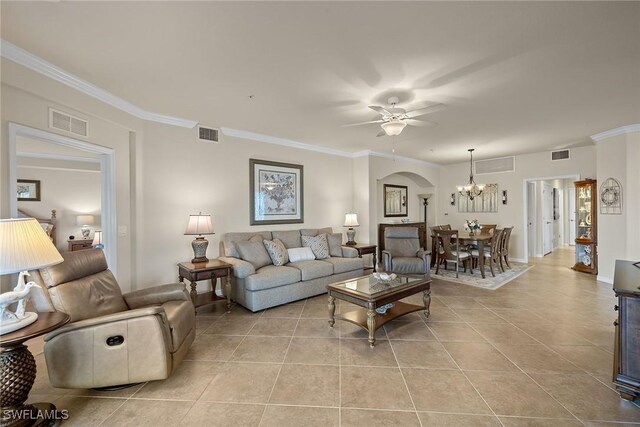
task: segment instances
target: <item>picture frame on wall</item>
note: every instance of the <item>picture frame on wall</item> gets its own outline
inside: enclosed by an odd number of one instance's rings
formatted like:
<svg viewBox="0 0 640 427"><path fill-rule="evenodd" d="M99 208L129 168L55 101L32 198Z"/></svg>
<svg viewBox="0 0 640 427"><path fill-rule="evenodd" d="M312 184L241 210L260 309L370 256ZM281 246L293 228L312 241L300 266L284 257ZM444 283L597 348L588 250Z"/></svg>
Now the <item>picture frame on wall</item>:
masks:
<svg viewBox="0 0 640 427"><path fill-rule="evenodd" d="M250 225L291 224L304 222L303 171L303 166L294 164L254 159L250 159Z"/></svg>
<svg viewBox="0 0 640 427"><path fill-rule="evenodd" d="M40 180L35 180L17 179L17 201L41 201Z"/></svg>
<svg viewBox="0 0 640 427"><path fill-rule="evenodd" d="M389 184L384 184L383 189L384 217L408 217L408 187L406 186Z"/></svg>

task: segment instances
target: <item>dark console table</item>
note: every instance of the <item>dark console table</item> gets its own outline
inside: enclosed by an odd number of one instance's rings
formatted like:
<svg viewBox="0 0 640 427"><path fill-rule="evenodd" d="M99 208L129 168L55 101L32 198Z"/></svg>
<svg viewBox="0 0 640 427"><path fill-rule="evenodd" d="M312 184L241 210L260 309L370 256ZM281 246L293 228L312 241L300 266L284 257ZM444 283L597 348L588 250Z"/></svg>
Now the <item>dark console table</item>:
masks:
<svg viewBox="0 0 640 427"><path fill-rule="evenodd" d="M640 264L629 261L616 260L613 289L618 299L618 303L614 308L618 313L618 318L614 323L616 328L615 335L615 343L613 381L622 398L632 400L640 395L640 268Z"/></svg>

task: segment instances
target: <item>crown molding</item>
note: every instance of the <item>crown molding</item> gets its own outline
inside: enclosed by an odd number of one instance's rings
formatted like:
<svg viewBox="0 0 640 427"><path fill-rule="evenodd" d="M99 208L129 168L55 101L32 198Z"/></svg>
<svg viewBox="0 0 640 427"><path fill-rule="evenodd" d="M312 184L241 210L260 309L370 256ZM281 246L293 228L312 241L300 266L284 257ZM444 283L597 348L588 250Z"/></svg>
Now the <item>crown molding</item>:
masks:
<svg viewBox="0 0 640 427"><path fill-rule="evenodd" d="M590 137L594 142L598 142L605 139L617 136L634 132L640 132L640 124L634 124L630 125L624 126L609 130L593 135Z"/></svg>
<svg viewBox="0 0 640 427"><path fill-rule="evenodd" d="M410 163L418 164L424 166L439 168L441 167L441 165L417 159L400 156L392 154L379 152L370 150L366 150L353 153L351 157L355 158L368 156L371 157L376 157L388 159Z"/></svg>
<svg viewBox="0 0 640 427"><path fill-rule="evenodd" d="M74 89L143 120L157 122L169 125L189 128L193 128L197 125L196 121L178 118L147 111L99 87L88 82L73 74L68 72L57 66L3 39L0 39L0 52L1 56Z"/></svg>

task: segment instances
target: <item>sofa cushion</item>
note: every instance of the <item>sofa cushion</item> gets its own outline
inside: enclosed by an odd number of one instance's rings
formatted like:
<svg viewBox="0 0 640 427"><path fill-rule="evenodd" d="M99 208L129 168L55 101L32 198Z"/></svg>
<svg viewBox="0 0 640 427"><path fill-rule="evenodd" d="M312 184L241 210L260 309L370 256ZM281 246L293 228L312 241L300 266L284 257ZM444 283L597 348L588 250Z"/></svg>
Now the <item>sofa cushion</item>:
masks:
<svg viewBox="0 0 640 427"><path fill-rule="evenodd" d="M333 264L334 274L337 274L356 270L364 268L364 260L361 258L351 258L335 257L331 257L322 261Z"/></svg>
<svg viewBox="0 0 640 427"><path fill-rule="evenodd" d="M309 236L313 237L318 235L319 234L332 234L333 232L332 228L330 227L324 227L326 228L314 229L301 229L299 233L303 236Z"/></svg>
<svg viewBox="0 0 640 427"><path fill-rule="evenodd" d="M257 269L267 265L271 264L271 259L265 247L261 236L255 236L249 241L243 241L235 243L240 256L240 258L252 264Z"/></svg>
<svg viewBox="0 0 640 427"><path fill-rule="evenodd" d="M272 235L270 231L262 231L260 232L232 232L223 234L220 243L220 255L230 257L241 258L237 250L236 243L240 241L249 241L253 236L259 235L263 239L272 240Z"/></svg>
<svg viewBox="0 0 640 427"><path fill-rule="evenodd" d="M391 261L392 263L392 271L396 273L405 274L426 274L426 270L425 263L424 259L415 257L393 257Z"/></svg>
<svg viewBox="0 0 640 427"><path fill-rule="evenodd" d="M289 261L287 250L284 245L278 238L271 240L264 240L263 242L266 249L272 261L273 265L278 266L282 266L288 263Z"/></svg>
<svg viewBox="0 0 640 427"><path fill-rule="evenodd" d="M284 245L287 249L301 247L302 245L300 237L300 230L289 230L287 231L273 231L272 235L274 239L279 239Z"/></svg>
<svg viewBox="0 0 640 427"><path fill-rule="evenodd" d="M257 270L255 274L248 276L245 280L245 288L250 291L256 291L268 289L294 283L301 281L301 272L299 269L287 266L278 266L268 265Z"/></svg>
<svg viewBox="0 0 640 427"><path fill-rule="evenodd" d="M327 235L324 233L313 237L311 236L301 236L303 246L311 248L314 254L316 259L322 259L329 258L329 248L327 240Z"/></svg>
<svg viewBox="0 0 640 427"><path fill-rule="evenodd" d="M193 328L195 323L195 315L192 304L188 301L182 301L175 300L166 302L162 306L166 313L170 328L172 341L171 352L174 352L178 350Z"/></svg>
<svg viewBox="0 0 640 427"><path fill-rule="evenodd" d="M329 276L333 274L333 265L327 262L318 260L311 260L309 261L303 261L293 262L288 264L289 267L294 267L299 270L300 270L302 279L304 281Z"/></svg>
<svg viewBox="0 0 640 427"><path fill-rule="evenodd" d="M308 247L302 247L298 248L292 248L287 250L290 262L306 261L315 259L315 255L314 255L312 250Z"/></svg>
<svg viewBox="0 0 640 427"><path fill-rule="evenodd" d="M343 257L342 250L342 233L333 233L331 234L326 234L329 248L329 253L331 257Z"/></svg>

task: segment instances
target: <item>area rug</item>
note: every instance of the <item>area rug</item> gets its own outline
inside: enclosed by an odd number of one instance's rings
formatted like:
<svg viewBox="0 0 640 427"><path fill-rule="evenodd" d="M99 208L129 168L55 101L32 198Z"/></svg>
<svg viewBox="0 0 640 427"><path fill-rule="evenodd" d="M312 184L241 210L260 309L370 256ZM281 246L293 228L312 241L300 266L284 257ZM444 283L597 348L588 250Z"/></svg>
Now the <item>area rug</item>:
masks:
<svg viewBox="0 0 640 427"><path fill-rule="evenodd" d="M501 272L498 266L497 272L495 266L496 277L492 276L488 266L485 266L485 278L483 279L478 268L474 270L472 275L468 271L464 273L461 268L457 279L455 273L451 264L448 271L441 267L438 275L434 266L431 270L431 276L438 279L477 287L490 290L495 290L518 277L533 267L533 265L517 263L511 262L511 269L506 268L505 272Z"/></svg>

